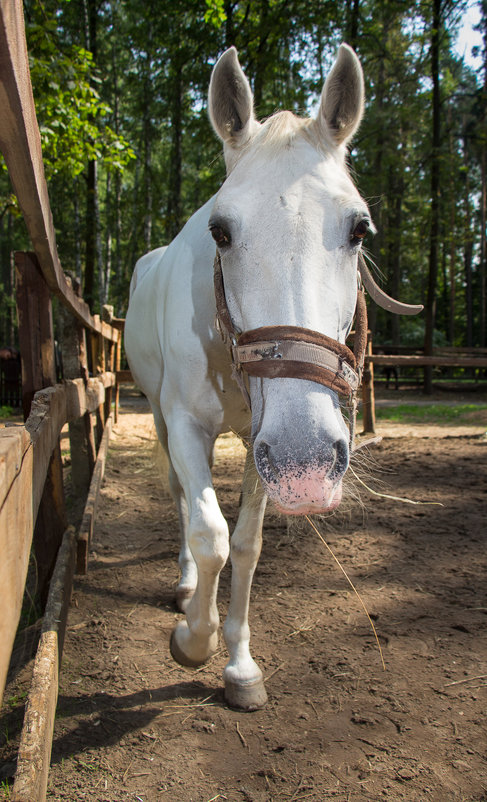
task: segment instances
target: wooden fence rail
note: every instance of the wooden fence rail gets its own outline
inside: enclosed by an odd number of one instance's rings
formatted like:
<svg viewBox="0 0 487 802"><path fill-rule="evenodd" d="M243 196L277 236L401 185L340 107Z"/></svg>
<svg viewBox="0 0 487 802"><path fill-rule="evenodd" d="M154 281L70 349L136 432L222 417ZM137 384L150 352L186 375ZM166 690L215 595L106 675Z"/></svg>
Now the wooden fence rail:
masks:
<svg viewBox="0 0 487 802"><path fill-rule="evenodd" d="M20 615L31 549L35 551L36 567L47 601L40 643L34 667L33 681L27 703L12 800L43 802L46 795L58 678L67 612L79 538L77 533L67 526L60 444L61 429L69 424L72 481L78 491L88 496L85 520L91 522L102 477L110 429L113 389L117 398L117 371L120 367L121 328L107 310L104 320L90 313L77 288L63 273L59 260L42 159L41 146L30 79L21 0L0 0L0 145L35 253L17 253L15 258L20 347L22 364L22 395L25 424L0 429L0 701L4 690L12 647ZM65 381L56 385L51 297L59 298L61 343ZM78 561L85 571L92 524L85 526Z"/></svg>
<svg viewBox="0 0 487 802"><path fill-rule="evenodd" d="M393 367L450 367L487 369L487 349L477 348L440 348L432 357L421 354L389 353L373 354L372 341L369 334L365 364L362 392L363 430L366 433L376 434L375 409L374 366ZM384 350L390 346L383 346L379 350ZM393 350L400 350L399 346Z"/></svg>

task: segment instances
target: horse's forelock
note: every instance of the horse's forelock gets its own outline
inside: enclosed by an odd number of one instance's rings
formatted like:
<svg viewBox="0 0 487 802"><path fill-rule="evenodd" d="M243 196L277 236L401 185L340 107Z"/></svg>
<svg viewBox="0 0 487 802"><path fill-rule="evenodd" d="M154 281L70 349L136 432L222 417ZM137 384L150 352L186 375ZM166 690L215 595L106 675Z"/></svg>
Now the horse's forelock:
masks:
<svg viewBox="0 0 487 802"><path fill-rule="evenodd" d="M290 111L278 111L264 121L259 127L254 134L241 149L239 153L235 153L236 158L232 168L243 155L254 152L265 151L269 156L277 155L292 145L296 138L301 137L313 145L316 149L326 153L327 149L314 118L299 117Z"/></svg>

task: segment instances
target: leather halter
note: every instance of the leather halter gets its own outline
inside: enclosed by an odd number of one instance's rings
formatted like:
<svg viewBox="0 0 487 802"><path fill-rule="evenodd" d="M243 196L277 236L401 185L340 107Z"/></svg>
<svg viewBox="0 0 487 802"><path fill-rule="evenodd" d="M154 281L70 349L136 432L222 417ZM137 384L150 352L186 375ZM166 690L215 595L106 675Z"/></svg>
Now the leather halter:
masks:
<svg viewBox="0 0 487 802"><path fill-rule="evenodd" d="M281 377L307 379L327 387L352 401L361 383L367 340L367 313L363 288L359 286L356 308L356 328L353 352L345 345L323 334L309 329L292 326L265 326L239 333L234 325L226 300L220 254L218 250L214 262L214 283L217 313L217 325L223 340L229 350L232 361L232 375L238 384L249 408L251 407L250 397L243 376L243 371L252 376L271 378Z"/></svg>
<svg viewBox="0 0 487 802"><path fill-rule="evenodd" d="M244 370L248 375L271 378L282 377L307 379L323 385L346 397L349 410L349 433L350 451L354 451L372 442L377 442L377 437L357 446L354 444L357 406L357 391L361 383L367 343L367 310L362 282L374 301L383 308L396 314L413 315L421 312L424 306L406 304L396 301L378 287L367 267L362 252L358 256L358 289L355 313L355 332L353 352L345 345L316 331L292 326L266 326L241 333L235 328L226 300L220 254L217 250L214 262L214 286L217 312L216 325L230 353L232 362L232 376L238 384L247 405L251 410L251 400L243 375Z"/></svg>

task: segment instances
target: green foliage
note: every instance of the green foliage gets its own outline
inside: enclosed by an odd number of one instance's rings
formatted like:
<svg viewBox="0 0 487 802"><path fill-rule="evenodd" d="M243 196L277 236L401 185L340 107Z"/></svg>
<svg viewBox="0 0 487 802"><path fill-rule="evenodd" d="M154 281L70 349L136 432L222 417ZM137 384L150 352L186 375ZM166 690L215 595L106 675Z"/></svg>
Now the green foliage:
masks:
<svg viewBox="0 0 487 802"><path fill-rule="evenodd" d="M205 23L212 25L216 28L219 29L226 20L227 16L225 9L223 0L205 0L207 8L204 18Z"/></svg>
<svg viewBox="0 0 487 802"><path fill-rule="evenodd" d="M29 24L26 31L29 45L31 77L41 138L47 180L58 174L73 178L83 172L88 160L95 159L114 169L122 170L135 155L127 141L115 133L106 122L111 113L110 107L104 102L95 86L100 84L92 54L82 47L73 44L64 51L60 46L55 18Z"/></svg>
<svg viewBox="0 0 487 802"><path fill-rule="evenodd" d="M314 109L338 44L345 40L357 49L364 68L367 101L364 119L349 158L361 192L368 200L379 234L367 245L382 274L384 289L409 303L426 300L430 250L432 135L431 33L433 0L405 3L401 0L362 0L358 3L323 0L204 0L145 0L24 0L32 79L61 263L82 279L88 269L86 244L92 235L95 251L96 307L108 299L119 315L126 311L129 279L136 259L149 249L167 243L196 209L217 191L225 173L220 146L209 125L206 96L212 66L222 50L234 44L254 92L256 113L261 118L282 107L304 114ZM485 77L477 74L453 52L452 43L465 3L441 0L440 73L441 113L440 184L440 231L435 344L481 344L482 292L480 200L485 179L480 168L487 144ZM0 172L0 283L2 290L0 340L5 340L13 313L3 301L12 296L9 251L28 246L22 221L18 219L5 172ZM375 342L423 345L424 320L403 320L370 307ZM97 164L96 190L88 189L89 165ZM96 207L88 206L91 191L96 192ZM487 28L483 4L482 31Z"/></svg>

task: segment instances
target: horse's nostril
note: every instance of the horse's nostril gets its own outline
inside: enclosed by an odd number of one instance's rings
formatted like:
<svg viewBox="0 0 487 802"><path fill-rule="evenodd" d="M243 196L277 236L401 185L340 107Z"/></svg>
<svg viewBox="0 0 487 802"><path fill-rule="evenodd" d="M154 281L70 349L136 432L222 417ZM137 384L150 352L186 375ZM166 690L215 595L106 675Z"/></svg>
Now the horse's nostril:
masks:
<svg viewBox="0 0 487 802"><path fill-rule="evenodd" d="M333 481L343 476L348 466L349 454L349 450L347 442L343 439L340 438L335 442L333 447L334 455L334 462L329 473L329 478Z"/></svg>
<svg viewBox="0 0 487 802"><path fill-rule="evenodd" d="M278 476L278 471L271 456L271 450L269 445L265 440L261 440L255 445L254 454L255 462L259 472L265 481L270 482Z"/></svg>

